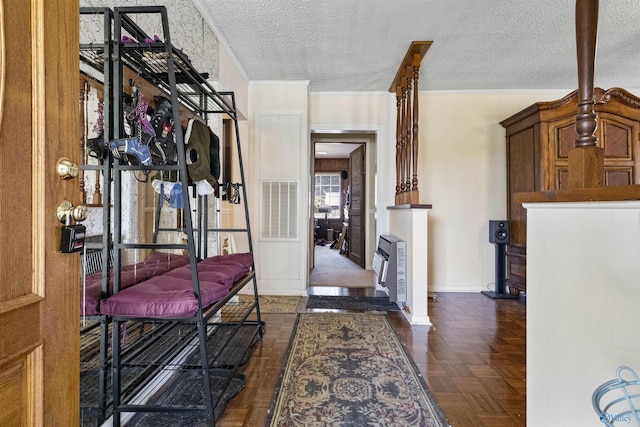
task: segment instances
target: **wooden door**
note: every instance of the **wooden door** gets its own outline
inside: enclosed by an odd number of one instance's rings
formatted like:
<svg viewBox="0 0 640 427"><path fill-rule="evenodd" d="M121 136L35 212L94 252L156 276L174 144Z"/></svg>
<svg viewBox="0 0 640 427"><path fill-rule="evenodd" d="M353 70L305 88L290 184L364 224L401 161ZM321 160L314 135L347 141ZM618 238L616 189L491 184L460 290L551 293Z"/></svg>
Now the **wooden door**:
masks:
<svg viewBox="0 0 640 427"><path fill-rule="evenodd" d="M78 178L64 182L56 174L56 163L63 155L77 162L79 123L78 0L0 0L0 169L3 175L0 190L0 316L0 426L79 426L79 272L78 254L60 254L59 249L61 225L56 216L56 206L65 199L75 204L80 200Z"/></svg>
<svg viewBox="0 0 640 427"><path fill-rule="evenodd" d="M351 178L351 198L349 210L349 230L348 235L349 243L348 258L361 267L365 268L365 216L366 212L365 193L365 146L364 144L350 153L350 166L349 175Z"/></svg>

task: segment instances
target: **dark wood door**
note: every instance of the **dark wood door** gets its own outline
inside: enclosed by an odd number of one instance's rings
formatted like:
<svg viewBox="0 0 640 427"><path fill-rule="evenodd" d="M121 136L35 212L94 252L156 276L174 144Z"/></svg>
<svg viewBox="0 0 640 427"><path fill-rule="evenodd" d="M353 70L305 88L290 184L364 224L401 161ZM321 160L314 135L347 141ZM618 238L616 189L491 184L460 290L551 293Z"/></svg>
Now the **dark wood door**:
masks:
<svg viewBox="0 0 640 427"><path fill-rule="evenodd" d="M350 166L349 175L351 178L351 197L349 211L349 228L348 237L349 246L348 258L361 267L365 268L365 216L366 212L365 195L365 145L362 145L350 153Z"/></svg>
<svg viewBox="0 0 640 427"><path fill-rule="evenodd" d="M4 180L0 188L0 315L0 426L79 426L79 254L59 254L61 225L56 216L56 206L65 199L77 205L81 198L77 178L65 182L57 176L56 167L59 158L68 157L78 164L79 102L78 82L79 6L77 0L0 0L0 168Z"/></svg>

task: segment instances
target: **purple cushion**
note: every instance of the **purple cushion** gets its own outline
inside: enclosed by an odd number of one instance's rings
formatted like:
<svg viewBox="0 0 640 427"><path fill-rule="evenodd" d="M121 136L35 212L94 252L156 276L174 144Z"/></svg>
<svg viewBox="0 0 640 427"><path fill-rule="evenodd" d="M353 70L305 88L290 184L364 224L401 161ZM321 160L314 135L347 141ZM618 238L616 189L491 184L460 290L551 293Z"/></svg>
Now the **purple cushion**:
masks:
<svg viewBox="0 0 640 427"><path fill-rule="evenodd" d="M135 284L154 276L162 274L175 268L184 266L189 264L189 256L154 251L143 261L138 263L125 265L121 266L121 274L120 291L128 288ZM81 287L81 314L88 315L95 315L99 314L100 299L102 298L102 272L96 272L86 277L84 295ZM113 270L110 273L110 292L112 291L113 279Z"/></svg>
<svg viewBox="0 0 640 427"><path fill-rule="evenodd" d="M147 271L148 277L151 277L163 274L173 269L184 266L189 264L190 260L188 255L179 255L154 251L145 259L142 263Z"/></svg>
<svg viewBox="0 0 640 427"><path fill-rule="evenodd" d="M101 296L101 292L102 284L100 278L100 273L96 275L87 276L84 286L84 291L81 286L81 293L80 297L81 305L81 315L96 315L100 313L98 309Z"/></svg>
<svg viewBox="0 0 640 427"><path fill-rule="evenodd" d="M101 301L101 310L103 314L121 317L139 317L161 319L183 319L193 317L197 311L198 305L190 280L168 276L157 276L122 291ZM216 282L200 281L202 305L206 307L223 298L228 293L228 288L220 283Z"/></svg>
<svg viewBox="0 0 640 427"><path fill-rule="evenodd" d="M220 255L211 257L204 260L202 262L212 263L221 262L228 262L230 261L238 263L244 266L244 267L251 268L253 264L253 254L249 252L247 253L238 253L226 255Z"/></svg>
<svg viewBox="0 0 640 427"><path fill-rule="evenodd" d="M229 289L233 286L234 281L233 277L226 273L219 271L203 271L198 265L198 276L200 281L217 282L224 285ZM175 277L191 281L192 276L190 268L180 268L170 271L163 276Z"/></svg>
<svg viewBox="0 0 640 427"><path fill-rule="evenodd" d="M204 264L199 266L199 271L205 272L206 271L213 271L225 274L232 279L232 283L236 281L249 272L249 268L233 262L226 263L221 262L210 264Z"/></svg>

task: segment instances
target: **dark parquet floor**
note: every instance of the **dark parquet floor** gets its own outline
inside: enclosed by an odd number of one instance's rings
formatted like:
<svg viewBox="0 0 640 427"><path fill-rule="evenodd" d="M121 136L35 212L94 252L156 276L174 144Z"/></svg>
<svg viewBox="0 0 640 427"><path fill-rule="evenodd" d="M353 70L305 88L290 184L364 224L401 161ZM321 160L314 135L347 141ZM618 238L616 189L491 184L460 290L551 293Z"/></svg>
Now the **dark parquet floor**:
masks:
<svg viewBox="0 0 640 427"><path fill-rule="evenodd" d="M526 363L525 358L526 308L523 303L512 300L493 300L479 293L440 293L435 300L429 299L429 316L434 326L411 326L400 312L390 312L389 317L452 426L473 427L526 426ZM228 405L217 426L262 426L266 417L297 314L267 314L263 316L266 323L264 340L257 346L243 370L247 377L246 386ZM312 288L309 293L341 295L367 295L372 289ZM299 310L305 310L305 298L300 303Z"/></svg>

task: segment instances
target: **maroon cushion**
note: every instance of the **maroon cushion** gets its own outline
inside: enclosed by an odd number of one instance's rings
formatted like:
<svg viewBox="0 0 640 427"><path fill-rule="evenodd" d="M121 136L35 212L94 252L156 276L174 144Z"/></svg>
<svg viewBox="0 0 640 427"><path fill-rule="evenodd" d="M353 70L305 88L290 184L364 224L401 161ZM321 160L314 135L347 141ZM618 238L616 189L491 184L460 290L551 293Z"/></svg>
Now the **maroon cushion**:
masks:
<svg viewBox="0 0 640 427"><path fill-rule="evenodd" d="M101 301L101 310L103 314L120 317L167 319L183 319L193 317L197 311L198 305L190 280L167 276L157 276L127 289ZM201 281L200 286L202 303L205 308L224 297L229 290L226 286L217 282Z"/></svg>

